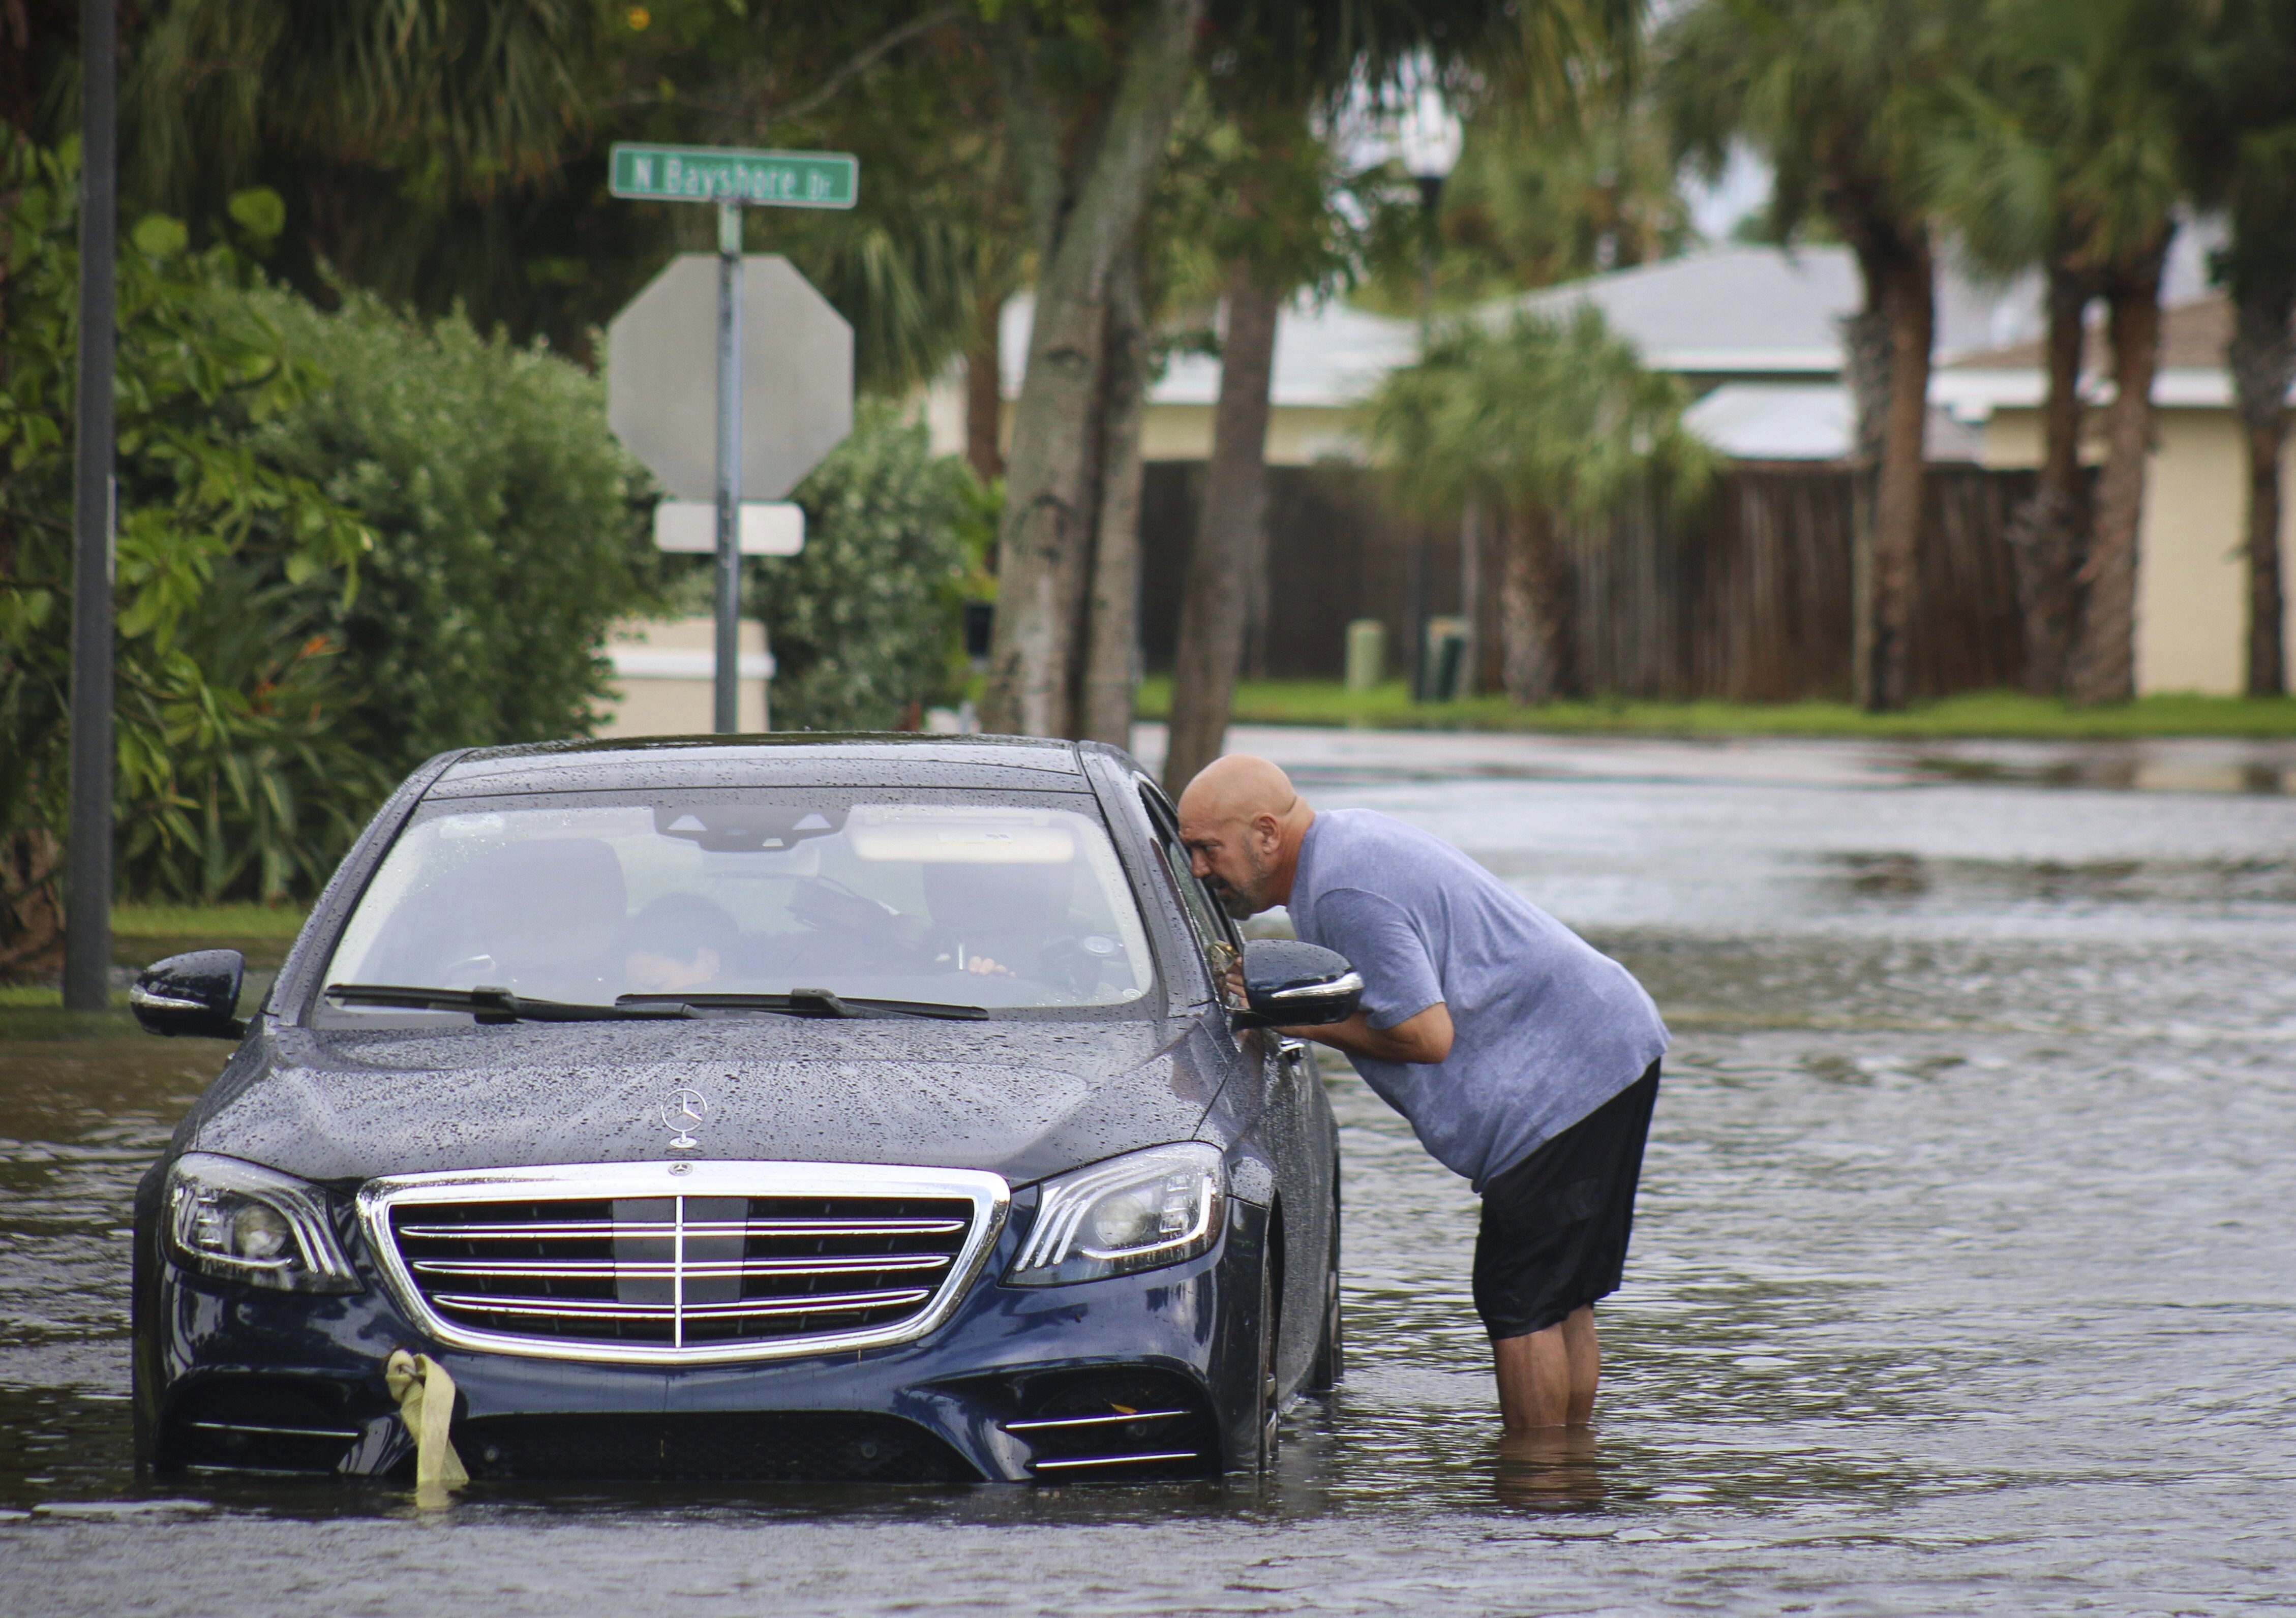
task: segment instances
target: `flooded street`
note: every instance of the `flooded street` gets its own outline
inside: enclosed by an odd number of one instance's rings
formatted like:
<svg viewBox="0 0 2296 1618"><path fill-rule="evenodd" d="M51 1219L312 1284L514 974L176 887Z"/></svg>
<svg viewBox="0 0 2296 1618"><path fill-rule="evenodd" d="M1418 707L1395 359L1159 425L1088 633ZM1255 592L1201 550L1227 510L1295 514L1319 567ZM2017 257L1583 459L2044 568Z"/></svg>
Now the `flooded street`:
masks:
<svg viewBox="0 0 2296 1618"><path fill-rule="evenodd" d="M1633 968L1673 1026L1625 1290L1601 1309L1606 1367L1599 1431L1568 1447L1501 1450L1484 1344L1467 1296L1475 1200L1351 1075L1325 1065L1344 1129L1347 1379L1335 1399L1294 1409L1279 1473L1268 1483L1027 1491L474 1491L442 1513L383 1488L135 1483L128 1453L125 1223L132 1185L226 1050L135 1038L28 1038L0 1022L0 1611L397 1614L1423 1612L2210 1613L2296 1607L2296 753L2276 744L1872 748L1814 741L1706 745L1245 731L1235 741L1287 762L1317 805L1379 807L1449 838Z"/></svg>

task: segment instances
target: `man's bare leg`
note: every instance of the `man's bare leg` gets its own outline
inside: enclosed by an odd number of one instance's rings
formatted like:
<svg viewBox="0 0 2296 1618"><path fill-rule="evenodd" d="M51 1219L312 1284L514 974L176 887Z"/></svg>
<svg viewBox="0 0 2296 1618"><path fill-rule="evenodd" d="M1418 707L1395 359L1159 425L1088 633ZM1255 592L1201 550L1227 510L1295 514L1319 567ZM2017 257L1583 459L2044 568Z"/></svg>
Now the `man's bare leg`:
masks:
<svg viewBox="0 0 2296 1618"><path fill-rule="evenodd" d="M1592 1425L1600 1377L1601 1353L1592 1304L1578 1309L1561 1324L1568 1355L1570 1375L1569 1425L1580 1427Z"/></svg>
<svg viewBox="0 0 2296 1618"><path fill-rule="evenodd" d="M1599 1378L1600 1355L1591 1306L1583 1306L1561 1323L1524 1336L1494 1340L1493 1347L1504 1428L1509 1433L1591 1424Z"/></svg>

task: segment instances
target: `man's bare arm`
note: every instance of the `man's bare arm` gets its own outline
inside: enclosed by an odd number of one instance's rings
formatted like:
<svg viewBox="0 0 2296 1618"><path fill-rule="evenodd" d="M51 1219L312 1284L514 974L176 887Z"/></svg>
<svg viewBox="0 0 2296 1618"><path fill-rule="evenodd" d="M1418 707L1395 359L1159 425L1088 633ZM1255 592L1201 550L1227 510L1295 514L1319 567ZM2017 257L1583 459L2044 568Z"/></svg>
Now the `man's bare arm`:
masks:
<svg viewBox="0 0 2296 1618"><path fill-rule="evenodd" d="M1279 1031L1291 1037L1325 1043L1349 1054L1374 1059L1419 1065L1439 1064L1447 1058L1454 1041L1454 1026L1446 1005L1439 1001L1388 1029L1374 1029L1369 1025L1367 1013L1359 1010L1341 1023L1316 1026L1283 1028Z"/></svg>

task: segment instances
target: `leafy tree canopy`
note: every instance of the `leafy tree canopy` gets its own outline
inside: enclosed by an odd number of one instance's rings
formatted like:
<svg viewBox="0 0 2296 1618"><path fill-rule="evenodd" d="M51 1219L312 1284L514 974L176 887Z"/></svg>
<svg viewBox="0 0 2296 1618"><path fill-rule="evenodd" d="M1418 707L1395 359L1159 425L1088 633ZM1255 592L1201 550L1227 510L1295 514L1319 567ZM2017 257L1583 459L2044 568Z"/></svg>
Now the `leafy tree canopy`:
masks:
<svg viewBox="0 0 2296 1618"><path fill-rule="evenodd" d="M358 513L374 536L357 600L328 606L328 630L340 640L359 693L353 712L394 774L445 748L583 733L607 689L608 666L597 650L609 621L643 609L653 596L658 564L648 527L651 482L607 430L600 381L544 347L480 336L459 313L424 326L392 310L371 294L346 293L340 312L325 315L291 293L265 290L249 300L292 351L331 380L258 426L251 448Z"/></svg>

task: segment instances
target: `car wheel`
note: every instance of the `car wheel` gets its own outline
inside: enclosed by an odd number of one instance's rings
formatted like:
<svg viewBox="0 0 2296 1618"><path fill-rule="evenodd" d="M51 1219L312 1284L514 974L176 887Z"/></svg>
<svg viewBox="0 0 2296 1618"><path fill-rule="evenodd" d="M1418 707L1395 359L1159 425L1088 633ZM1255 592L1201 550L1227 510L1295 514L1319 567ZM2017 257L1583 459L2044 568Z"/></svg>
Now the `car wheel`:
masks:
<svg viewBox="0 0 2296 1618"><path fill-rule="evenodd" d="M1341 1238L1338 1201L1335 1191L1324 1284L1324 1318L1321 1335L1306 1386L1309 1392L1324 1393L1332 1391L1344 1376L1344 1362L1340 1276Z"/></svg>
<svg viewBox="0 0 2296 1618"><path fill-rule="evenodd" d="M1257 1422L1259 1437L1255 1471L1264 1476L1275 1467L1279 1441L1280 1401L1278 1370L1281 1296L1270 1265L1264 1255L1261 1263L1260 1347Z"/></svg>

